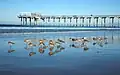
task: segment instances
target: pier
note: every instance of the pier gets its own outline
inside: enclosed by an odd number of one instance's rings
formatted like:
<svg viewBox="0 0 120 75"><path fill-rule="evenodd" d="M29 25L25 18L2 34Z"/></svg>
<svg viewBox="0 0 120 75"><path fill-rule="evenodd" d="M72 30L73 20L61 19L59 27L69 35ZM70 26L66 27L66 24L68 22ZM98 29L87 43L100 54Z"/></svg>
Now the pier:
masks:
<svg viewBox="0 0 120 75"><path fill-rule="evenodd" d="M120 27L119 23L120 21L120 15L42 15L39 13L28 13L30 14L26 13L23 13L16 16L21 20L21 25L27 25L42 26L52 26L67 27Z"/></svg>

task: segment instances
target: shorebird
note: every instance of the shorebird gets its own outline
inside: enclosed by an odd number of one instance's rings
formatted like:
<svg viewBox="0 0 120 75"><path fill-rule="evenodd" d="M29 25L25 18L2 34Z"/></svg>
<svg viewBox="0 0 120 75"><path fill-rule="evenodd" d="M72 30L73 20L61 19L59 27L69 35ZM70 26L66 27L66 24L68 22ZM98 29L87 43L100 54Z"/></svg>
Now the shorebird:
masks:
<svg viewBox="0 0 120 75"><path fill-rule="evenodd" d="M88 42L90 41L86 38L88 37L83 37L82 40L82 42Z"/></svg>
<svg viewBox="0 0 120 75"><path fill-rule="evenodd" d="M68 38L70 39L74 42L78 40L79 39L73 38Z"/></svg>
<svg viewBox="0 0 120 75"><path fill-rule="evenodd" d="M10 45L10 51L12 46L14 44L16 44L12 41L8 41L8 45Z"/></svg>
<svg viewBox="0 0 120 75"><path fill-rule="evenodd" d="M23 41L27 44L26 45L25 49L28 50L30 49L28 46L29 43L31 43L31 40L30 39L26 39Z"/></svg>
<svg viewBox="0 0 120 75"><path fill-rule="evenodd" d="M60 50L64 50L66 48L62 47L61 46Z"/></svg>
<svg viewBox="0 0 120 75"><path fill-rule="evenodd" d="M75 44L71 44L73 45L70 45L70 47L79 48L82 46L76 46Z"/></svg>
<svg viewBox="0 0 120 75"><path fill-rule="evenodd" d="M31 42L28 44L30 47L37 46Z"/></svg>
<svg viewBox="0 0 120 75"><path fill-rule="evenodd" d="M16 44L12 41L8 41L8 44L11 45Z"/></svg>
<svg viewBox="0 0 120 75"><path fill-rule="evenodd" d="M52 47L54 47L55 44L53 40L50 40L49 42L49 46Z"/></svg>
<svg viewBox="0 0 120 75"><path fill-rule="evenodd" d="M64 43L66 42L60 39L56 39L60 42L63 43Z"/></svg>
<svg viewBox="0 0 120 75"><path fill-rule="evenodd" d="M29 39L25 39L24 42L28 44L29 43L32 41Z"/></svg>
<svg viewBox="0 0 120 75"><path fill-rule="evenodd" d="M44 42L46 40L39 40L39 45L45 45Z"/></svg>
<svg viewBox="0 0 120 75"><path fill-rule="evenodd" d="M99 38L96 37L91 38L95 41Z"/></svg>

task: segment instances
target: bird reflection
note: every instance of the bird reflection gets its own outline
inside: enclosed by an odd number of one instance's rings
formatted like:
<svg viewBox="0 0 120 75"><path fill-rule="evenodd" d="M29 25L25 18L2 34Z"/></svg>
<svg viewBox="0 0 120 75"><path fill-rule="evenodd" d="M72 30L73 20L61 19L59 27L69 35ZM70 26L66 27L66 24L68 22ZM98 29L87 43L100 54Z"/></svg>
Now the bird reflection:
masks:
<svg viewBox="0 0 120 75"><path fill-rule="evenodd" d="M36 52L31 52L30 51L29 56L32 56L36 54Z"/></svg>
<svg viewBox="0 0 120 75"><path fill-rule="evenodd" d="M97 45L101 47L103 47L105 43L106 46L108 44L107 39L106 37L93 37L93 41L94 41L93 45Z"/></svg>
<svg viewBox="0 0 120 75"><path fill-rule="evenodd" d="M8 50L8 54L9 53L15 52L15 50Z"/></svg>
<svg viewBox="0 0 120 75"><path fill-rule="evenodd" d="M42 48L38 48L40 49L38 51L42 54L46 51Z"/></svg>
<svg viewBox="0 0 120 75"><path fill-rule="evenodd" d="M55 54L60 52L66 48L63 47L59 47L61 48L57 48L55 51L51 51L47 54L49 54L49 56L51 56Z"/></svg>
<svg viewBox="0 0 120 75"><path fill-rule="evenodd" d="M38 52L40 52L42 54L46 51L44 50L48 48L49 47L44 45L43 47L39 47Z"/></svg>
<svg viewBox="0 0 120 75"><path fill-rule="evenodd" d="M85 50L83 51L88 51L89 49L87 46L83 48Z"/></svg>

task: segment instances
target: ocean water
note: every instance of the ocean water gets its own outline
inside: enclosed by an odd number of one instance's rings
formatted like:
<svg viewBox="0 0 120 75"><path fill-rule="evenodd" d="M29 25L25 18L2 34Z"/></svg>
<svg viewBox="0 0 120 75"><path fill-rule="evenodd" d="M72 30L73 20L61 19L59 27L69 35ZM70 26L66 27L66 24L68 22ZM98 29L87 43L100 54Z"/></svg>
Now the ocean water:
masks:
<svg viewBox="0 0 120 75"><path fill-rule="evenodd" d="M0 75L120 75L120 31L78 31L72 32L74 31L70 31L68 32L51 32L31 33L1 33L0 36ZM58 46L56 43L53 47L52 51L51 49L51 46L49 45L49 41L52 40L57 43L58 39L63 40L63 42L60 42ZM30 47L27 43L24 42L25 39L29 39L35 46ZM44 38L45 40L44 45L45 43L46 48L43 48L42 44L40 47L39 42L39 40L43 40ZM83 38L89 40L85 42L81 42L81 40L74 41L76 39L80 39ZM10 41L12 41L16 44L14 44L11 46L7 43ZM101 40L95 40L92 38L101 38ZM30 53L33 52L33 53L31 56ZM74 39L72 42L71 38ZM42 49L40 53L40 48ZM51 51L51 55L50 53Z"/></svg>

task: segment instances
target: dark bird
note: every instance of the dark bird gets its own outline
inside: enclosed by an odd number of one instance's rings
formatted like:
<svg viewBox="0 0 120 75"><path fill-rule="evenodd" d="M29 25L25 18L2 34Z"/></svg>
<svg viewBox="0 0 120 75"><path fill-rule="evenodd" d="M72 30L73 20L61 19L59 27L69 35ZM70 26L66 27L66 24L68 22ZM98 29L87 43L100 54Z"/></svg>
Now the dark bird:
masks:
<svg viewBox="0 0 120 75"><path fill-rule="evenodd" d="M59 42L65 43L65 41L58 39Z"/></svg>

